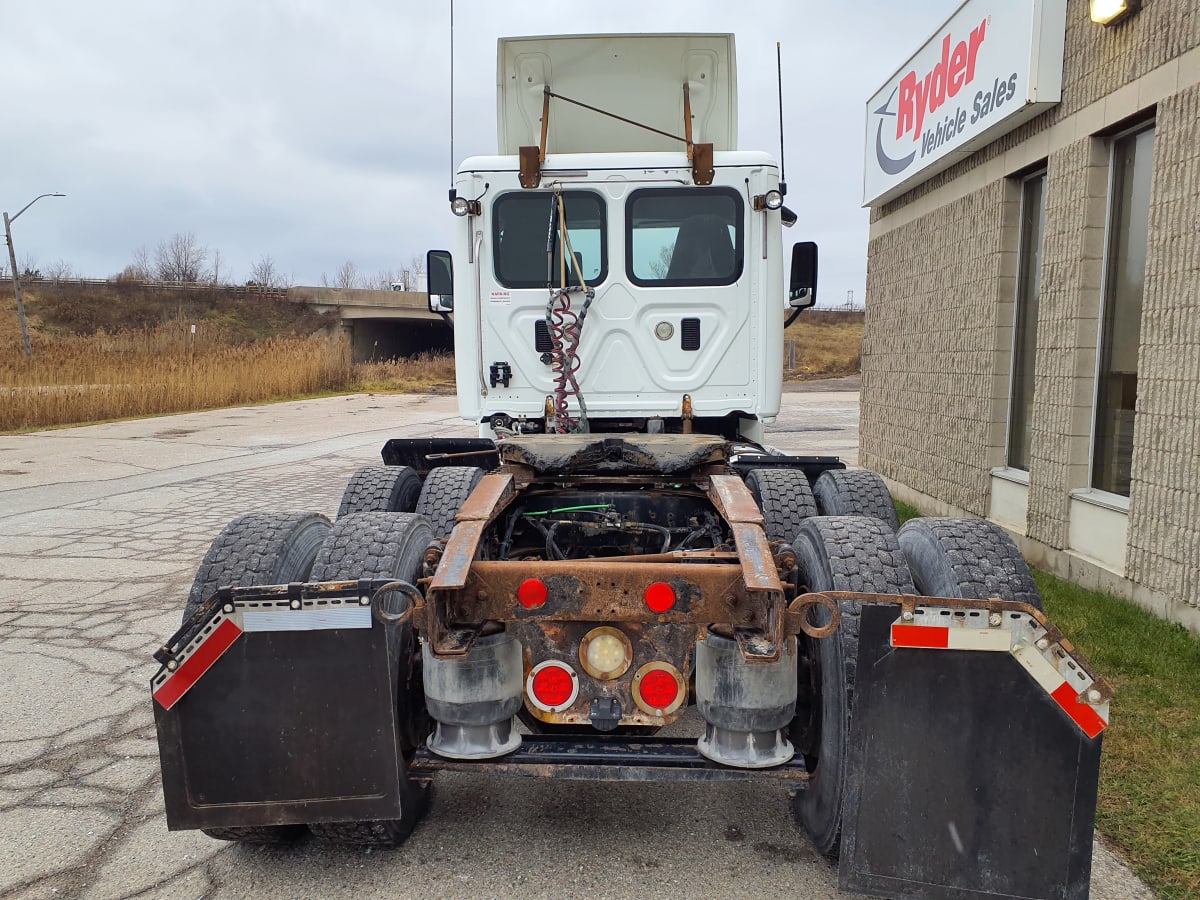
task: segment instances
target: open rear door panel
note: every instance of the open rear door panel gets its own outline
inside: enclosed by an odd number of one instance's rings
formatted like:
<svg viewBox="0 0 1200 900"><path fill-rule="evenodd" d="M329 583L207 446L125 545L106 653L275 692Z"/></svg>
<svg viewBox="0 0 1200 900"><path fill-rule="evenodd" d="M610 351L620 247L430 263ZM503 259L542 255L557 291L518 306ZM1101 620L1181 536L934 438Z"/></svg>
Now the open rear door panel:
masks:
<svg viewBox="0 0 1200 900"><path fill-rule="evenodd" d="M921 632L900 623L900 606L863 604L840 872L840 888L890 897L955 898L1086 898L1089 890L1093 829L1102 732L1108 714L1075 700L1093 681L1055 645L1038 652L1038 623L1026 615L1023 619L1030 641L1020 653L996 646L997 633L987 628L987 612L974 629L962 627Z"/></svg>
<svg viewBox="0 0 1200 900"><path fill-rule="evenodd" d="M387 629L356 596L339 599L297 599L294 609L288 600L228 602L152 679L168 826L172 829L248 826L399 818L403 769L396 736L395 667L388 650Z"/></svg>

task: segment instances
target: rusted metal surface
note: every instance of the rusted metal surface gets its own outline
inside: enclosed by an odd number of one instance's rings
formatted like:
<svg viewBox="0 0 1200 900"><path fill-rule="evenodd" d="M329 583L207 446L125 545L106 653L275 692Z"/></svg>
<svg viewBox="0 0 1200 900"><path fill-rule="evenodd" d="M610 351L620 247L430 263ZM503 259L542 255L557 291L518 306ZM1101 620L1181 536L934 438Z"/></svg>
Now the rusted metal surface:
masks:
<svg viewBox="0 0 1200 900"><path fill-rule="evenodd" d="M692 166L693 179L698 186L707 186L711 184L715 176L714 159L714 145L710 143L698 143L693 145Z"/></svg>
<svg viewBox="0 0 1200 900"><path fill-rule="evenodd" d="M743 781L771 779L787 782L801 788L810 777L799 754L789 764L769 769L740 769L718 765L699 756L694 740L653 737L630 738L598 736L584 740L578 736L524 736L521 747L513 753L495 760L465 761L438 758L422 748L410 764L409 774L413 779L428 780L438 771L451 771L531 777L549 777L595 781Z"/></svg>
<svg viewBox="0 0 1200 900"><path fill-rule="evenodd" d="M783 645L785 617L783 588L773 554L762 527L762 515L750 492L740 477L733 475L712 475L709 480L709 495L714 505L730 524L742 570L744 588L754 606L761 609L766 620L760 628L748 629L735 622L733 632L747 661L773 662L779 659Z"/></svg>
<svg viewBox="0 0 1200 900"><path fill-rule="evenodd" d="M458 524L447 541L431 585L432 590L454 590L464 586L473 560L477 554L480 540L486 527L516 495L511 474L500 472L484 476L467 499L457 516Z"/></svg>
<svg viewBox="0 0 1200 900"><path fill-rule="evenodd" d="M498 445L502 462L527 467L540 474L566 475L605 474L621 472L651 473L657 476L681 475L708 463L724 463L728 455L728 443L722 438L708 435L644 434L584 434L580 435L523 435L507 439Z"/></svg>
<svg viewBox="0 0 1200 900"><path fill-rule="evenodd" d="M528 189L534 189L540 185L541 173L541 156L539 147L533 146L520 146L519 151L519 182L522 187Z"/></svg>
<svg viewBox="0 0 1200 900"><path fill-rule="evenodd" d="M595 628L596 622L526 619L508 623L508 630L522 643L526 673L537 663L547 659L559 659L572 666L579 678L578 696L573 706L558 712L542 711L526 700L526 710L534 718L551 725L586 726L590 724L590 705L594 699L615 699L620 703L622 725L663 726L676 720L686 710L686 684L690 678L692 650L697 640L702 639L706 630L703 624L662 624L622 621L618 626L632 645L632 662L622 677L614 679L597 679L584 670L580 656L584 637ZM657 716L638 707L633 694L632 673L646 664L668 662L678 669L683 678L682 705L669 715Z"/></svg>

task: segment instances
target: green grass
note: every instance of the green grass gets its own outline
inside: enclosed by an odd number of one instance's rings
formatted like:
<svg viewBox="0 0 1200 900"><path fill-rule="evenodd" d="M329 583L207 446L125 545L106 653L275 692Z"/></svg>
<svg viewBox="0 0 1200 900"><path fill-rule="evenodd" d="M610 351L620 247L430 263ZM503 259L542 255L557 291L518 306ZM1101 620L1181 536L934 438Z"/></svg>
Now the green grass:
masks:
<svg viewBox="0 0 1200 900"><path fill-rule="evenodd" d="M1165 898L1200 898L1200 637L1121 598L1081 588L1045 572L1033 572L1047 615L1100 673L1111 679L1117 692L1111 706L1111 726L1105 731L1096 823L1104 842L1121 854L1139 876ZM897 500L896 507L902 522L921 514L914 508Z"/></svg>
<svg viewBox="0 0 1200 900"><path fill-rule="evenodd" d="M1179 625L1166 622L1126 600L1084 589L1043 572L1034 573L1048 616L1115 687L1111 724L1105 735L1096 825L1103 838L1120 852L1140 876L1166 898L1200 897L1200 693L1196 690L1200 668L1200 638Z"/></svg>

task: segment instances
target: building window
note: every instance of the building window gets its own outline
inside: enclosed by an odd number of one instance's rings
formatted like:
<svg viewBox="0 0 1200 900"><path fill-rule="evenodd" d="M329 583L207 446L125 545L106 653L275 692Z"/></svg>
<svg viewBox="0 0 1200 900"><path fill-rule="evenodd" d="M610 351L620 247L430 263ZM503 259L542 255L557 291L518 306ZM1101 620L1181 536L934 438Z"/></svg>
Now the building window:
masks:
<svg viewBox="0 0 1200 900"><path fill-rule="evenodd" d="M1128 497L1130 490L1134 421L1137 395L1138 356L1147 252L1147 235L1154 143L1153 126L1120 137L1112 143L1111 178L1107 247L1101 322L1092 462L1092 488Z"/></svg>
<svg viewBox="0 0 1200 900"><path fill-rule="evenodd" d="M1028 471L1029 466L1038 315L1044 234L1046 173L1042 172L1027 178L1022 184L1018 278L1014 318L1014 334L1008 428L1007 463L1009 467Z"/></svg>

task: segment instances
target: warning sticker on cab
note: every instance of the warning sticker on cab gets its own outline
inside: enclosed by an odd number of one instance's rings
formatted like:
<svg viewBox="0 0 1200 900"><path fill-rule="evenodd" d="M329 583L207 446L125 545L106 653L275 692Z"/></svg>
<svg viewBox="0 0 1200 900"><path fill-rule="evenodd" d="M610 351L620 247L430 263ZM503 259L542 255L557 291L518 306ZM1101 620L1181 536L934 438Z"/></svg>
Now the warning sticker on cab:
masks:
<svg viewBox="0 0 1200 900"><path fill-rule="evenodd" d="M510 305L511 301L511 292L506 290L495 290L490 292L489 301L493 304Z"/></svg>

